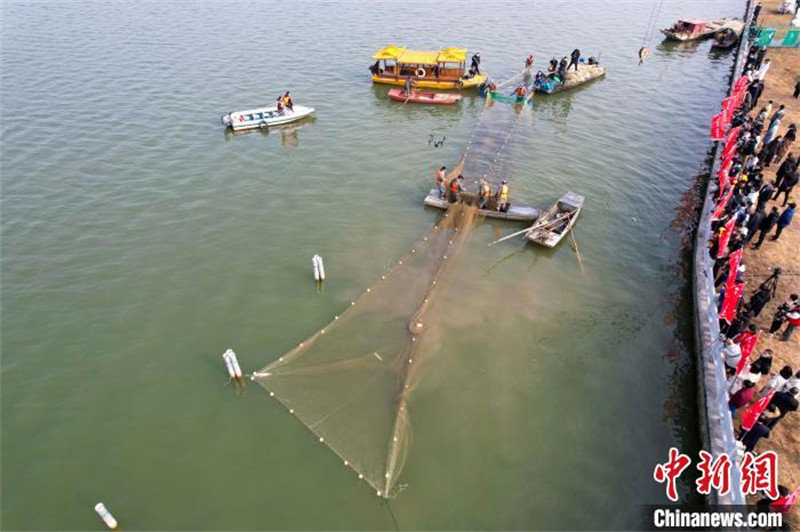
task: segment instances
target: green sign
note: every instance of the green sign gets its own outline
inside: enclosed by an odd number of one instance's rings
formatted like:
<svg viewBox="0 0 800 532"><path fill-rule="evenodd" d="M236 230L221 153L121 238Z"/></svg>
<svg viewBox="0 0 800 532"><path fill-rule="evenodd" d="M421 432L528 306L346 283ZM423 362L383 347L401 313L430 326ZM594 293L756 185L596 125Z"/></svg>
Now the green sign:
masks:
<svg viewBox="0 0 800 532"><path fill-rule="evenodd" d="M757 44L763 47L769 46L776 31L775 29L763 29L759 34Z"/></svg>
<svg viewBox="0 0 800 532"><path fill-rule="evenodd" d="M800 30L789 30L786 34L781 45L781 46L786 47L794 47L798 46L798 41L800 37Z"/></svg>

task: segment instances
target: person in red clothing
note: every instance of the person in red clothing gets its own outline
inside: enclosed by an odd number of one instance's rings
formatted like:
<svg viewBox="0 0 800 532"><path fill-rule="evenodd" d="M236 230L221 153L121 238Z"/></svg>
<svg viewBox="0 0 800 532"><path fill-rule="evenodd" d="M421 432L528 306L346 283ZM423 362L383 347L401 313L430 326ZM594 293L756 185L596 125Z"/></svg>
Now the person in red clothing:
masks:
<svg viewBox="0 0 800 532"><path fill-rule="evenodd" d="M732 418L735 417L736 410L747 405L753 400L755 392L755 384L749 380L745 380L741 389L732 395L729 400L729 406Z"/></svg>
<svg viewBox="0 0 800 532"><path fill-rule="evenodd" d="M790 310L785 316L788 323L783 335L781 341L785 342L789 341L793 333L794 329L800 327L800 304L793 309Z"/></svg>

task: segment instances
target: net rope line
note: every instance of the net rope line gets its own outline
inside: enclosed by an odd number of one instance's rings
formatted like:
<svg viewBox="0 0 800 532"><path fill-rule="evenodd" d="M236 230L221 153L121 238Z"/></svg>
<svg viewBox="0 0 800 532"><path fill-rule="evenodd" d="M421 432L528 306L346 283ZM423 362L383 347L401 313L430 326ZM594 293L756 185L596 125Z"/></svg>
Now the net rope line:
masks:
<svg viewBox="0 0 800 532"><path fill-rule="evenodd" d="M362 457L347 456L348 452L339 448L340 444L328 442L327 446L349 467L376 489L379 497L390 498L398 492L397 481L403 467L410 443L411 425L408 413L408 399L414 387L419 364L411 362L424 357L419 346L426 328L421 328L426 319L433 298L441 286L440 280L447 275L470 233L469 229L476 218L477 207L460 204L450 206L442 219L420 239L368 288L329 323L270 364L252 374L254 379L295 416L325 444L325 430L324 424L368 391L388 368L377 351L368 352L342 361L326 362L293 369L290 365L327 334L331 333L373 295L384 281L391 279L406 261L425 253L436 253L430 257L423 255L418 260L434 260L425 267L426 276L423 280L424 298L413 304L414 309L410 319L405 318L406 334L397 353L395 363L400 364L394 414L391 418L391 431L387 447L382 482L378 482L374 474L368 475L370 467L364 464L356 464ZM354 369L377 368L382 371L354 389L346 389L347 397L335 404L324 405L327 410L320 416L312 419L308 412L295 413L293 399L284 397L270 389L269 377L309 375ZM449 174L450 178L458 175L465 164L479 132L484 130L483 125L490 105L488 99L480 113L475 127L457 165ZM521 112L519 112L483 176L488 176L495 167L520 121Z"/></svg>

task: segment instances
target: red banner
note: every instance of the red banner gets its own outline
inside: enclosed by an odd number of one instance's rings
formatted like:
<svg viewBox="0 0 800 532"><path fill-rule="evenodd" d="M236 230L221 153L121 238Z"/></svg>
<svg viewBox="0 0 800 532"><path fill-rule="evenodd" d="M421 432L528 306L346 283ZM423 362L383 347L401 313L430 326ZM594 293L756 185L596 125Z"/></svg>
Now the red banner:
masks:
<svg viewBox="0 0 800 532"><path fill-rule="evenodd" d="M735 375L738 376L746 366L753 351L760 337L760 331L758 331L754 334L752 334L748 331L737 336L734 340L740 347L741 353L741 357L737 366Z"/></svg>
<svg viewBox="0 0 800 532"><path fill-rule="evenodd" d="M744 431L750 431L753 427L761 414L765 409L771 400L776 391L775 389L767 395L757 401L745 410L742 416L741 427Z"/></svg>
<svg viewBox="0 0 800 532"><path fill-rule="evenodd" d="M729 265L729 274L726 280L726 291L735 284L735 280L737 275L737 271L741 262L742 257L744 248L740 248L740 249L730 254L728 263Z"/></svg>
<svg viewBox="0 0 800 532"><path fill-rule="evenodd" d="M723 214L728 203L733 194L733 187L729 187L727 191L724 196L720 199L714 212L712 216L712 220L716 220L720 218Z"/></svg>
<svg viewBox="0 0 800 532"><path fill-rule="evenodd" d="M736 107L736 95L735 93L730 96L724 99L721 103L724 110L731 114L732 114Z"/></svg>
<svg viewBox="0 0 800 532"><path fill-rule="evenodd" d="M721 164L721 169L728 173L732 165L732 162L735 155L735 150L731 150L729 153L725 154Z"/></svg>
<svg viewBox="0 0 800 532"><path fill-rule="evenodd" d="M795 491L784 497L778 499L771 503L770 507L776 511L783 513L787 513L796 500L800 497L800 486Z"/></svg>
<svg viewBox="0 0 800 532"><path fill-rule="evenodd" d="M718 141L724 139L724 132L726 125L726 112L723 110L712 118L711 123L710 134L711 140Z"/></svg>
<svg viewBox="0 0 800 532"><path fill-rule="evenodd" d="M735 227L736 217L732 216L728 222L725 225L719 237L719 247L718 251L717 258L722 258L727 250L728 243Z"/></svg>
<svg viewBox="0 0 800 532"><path fill-rule="evenodd" d="M747 91L745 90L740 90L742 91L737 91L733 93L732 97L734 98L734 110L739 108L741 106Z"/></svg>
<svg viewBox="0 0 800 532"><path fill-rule="evenodd" d="M734 85L734 92L737 92L742 91L747 89L749 83L748 80L747 76L742 75L739 79L738 78Z"/></svg>
<svg viewBox="0 0 800 532"><path fill-rule="evenodd" d="M754 334L748 335L742 339L740 343L739 343L742 355L742 359L747 359L753 351L760 337L760 331L758 331Z"/></svg>
<svg viewBox="0 0 800 532"><path fill-rule="evenodd" d="M728 183L730 178L727 172L727 171L722 170L718 173L719 189L720 190L724 190ZM716 209L715 212L716 214Z"/></svg>
<svg viewBox="0 0 800 532"><path fill-rule="evenodd" d="M731 323L735 316L738 303L743 293L745 283L741 283L733 286L731 290L726 289L724 297L723 307L719 316L721 320L725 320L729 324Z"/></svg>
<svg viewBox="0 0 800 532"><path fill-rule="evenodd" d="M723 152L723 157L728 157L731 152L733 152L737 142L739 133L741 129L741 126L737 126L729 131L726 138L726 143Z"/></svg>

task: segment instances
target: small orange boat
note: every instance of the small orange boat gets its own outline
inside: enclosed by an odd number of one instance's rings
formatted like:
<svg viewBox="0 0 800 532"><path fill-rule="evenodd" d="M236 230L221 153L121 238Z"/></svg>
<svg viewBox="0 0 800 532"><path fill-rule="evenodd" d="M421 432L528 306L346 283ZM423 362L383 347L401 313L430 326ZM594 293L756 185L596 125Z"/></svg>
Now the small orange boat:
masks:
<svg viewBox="0 0 800 532"><path fill-rule="evenodd" d="M424 92L411 91L410 96L402 89L390 89L388 93L390 99L403 102L408 101L414 103L441 105L445 105L454 104L462 98L460 94Z"/></svg>

